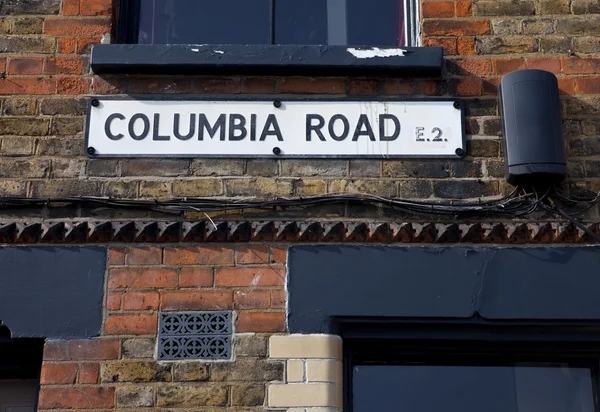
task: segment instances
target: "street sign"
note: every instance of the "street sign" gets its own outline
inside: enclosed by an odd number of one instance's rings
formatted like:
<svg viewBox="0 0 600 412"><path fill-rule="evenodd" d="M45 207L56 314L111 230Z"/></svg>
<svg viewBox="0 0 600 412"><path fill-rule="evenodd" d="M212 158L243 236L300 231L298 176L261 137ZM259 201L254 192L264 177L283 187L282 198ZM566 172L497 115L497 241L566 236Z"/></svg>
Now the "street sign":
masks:
<svg viewBox="0 0 600 412"><path fill-rule="evenodd" d="M294 157L317 158L386 158L409 157L432 158L457 158L465 155L464 118L462 102L453 99L437 100L375 101L349 100L148 100L110 98L95 98L89 104L86 132L86 151L89 156L100 157Z"/></svg>

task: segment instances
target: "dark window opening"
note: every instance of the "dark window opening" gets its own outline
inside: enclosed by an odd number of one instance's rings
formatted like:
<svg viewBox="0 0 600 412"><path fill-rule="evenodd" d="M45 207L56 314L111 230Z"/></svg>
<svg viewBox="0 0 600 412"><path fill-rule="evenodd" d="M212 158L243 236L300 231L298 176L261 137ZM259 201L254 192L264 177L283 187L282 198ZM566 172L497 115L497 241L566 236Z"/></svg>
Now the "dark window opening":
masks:
<svg viewBox="0 0 600 412"><path fill-rule="evenodd" d="M33 412L37 410L37 404L40 382L40 374L43 356L44 339L11 339L7 337L0 336L0 411Z"/></svg>
<svg viewBox="0 0 600 412"><path fill-rule="evenodd" d="M418 0L379 0L375 3L362 0L305 0L301 1L285 0L222 0L217 2L210 0L154 0L150 1L132 0L122 0L119 39L120 43L159 44L184 44L329 45L374 46L384 47L405 46L416 46L418 21L417 14Z"/></svg>
<svg viewBox="0 0 600 412"><path fill-rule="evenodd" d="M498 333L486 331L486 337L473 339L472 335L463 337L456 335L449 339L443 328L433 328L424 334L422 329L416 334L409 329L391 338L374 337L362 338L356 334L344 338L346 404L344 410L353 412L384 411L437 412L441 410L467 412L593 412L598 410L598 383L600 360L600 340L595 337L573 334L572 339L563 334L555 338L549 328L532 340L530 336L524 337L518 329L506 334L506 329Z"/></svg>

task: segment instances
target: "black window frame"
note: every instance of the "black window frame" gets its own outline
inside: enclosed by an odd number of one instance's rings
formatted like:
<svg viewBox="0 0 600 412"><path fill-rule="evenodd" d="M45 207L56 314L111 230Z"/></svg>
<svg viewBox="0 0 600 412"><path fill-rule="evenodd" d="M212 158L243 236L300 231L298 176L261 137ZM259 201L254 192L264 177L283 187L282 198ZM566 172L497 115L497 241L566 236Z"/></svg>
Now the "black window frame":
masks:
<svg viewBox="0 0 600 412"><path fill-rule="evenodd" d="M116 24L115 43L120 44L138 44L140 8L143 0L120 0L117 9ZM405 27L405 37L407 44L399 47L416 47L420 46L420 0L404 0L406 3L404 27ZM273 45L274 39L274 13L273 0L271 0L271 7L272 11L271 20L271 45ZM348 47L353 47L353 45L348 45Z"/></svg>
<svg viewBox="0 0 600 412"><path fill-rule="evenodd" d="M344 343L344 411L353 412L353 367L359 365L399 365L409 362L418 362L426 365L481 366L509 366L517 362L531 363L568 364L572 366L583 366L591 369L594 386L594 410L599 410L600 378L600 329L598 323L516 322L491 322L475 319L468 322L460 321L421 320L417 321L380 319L339 320L335 321Z"/></svg>

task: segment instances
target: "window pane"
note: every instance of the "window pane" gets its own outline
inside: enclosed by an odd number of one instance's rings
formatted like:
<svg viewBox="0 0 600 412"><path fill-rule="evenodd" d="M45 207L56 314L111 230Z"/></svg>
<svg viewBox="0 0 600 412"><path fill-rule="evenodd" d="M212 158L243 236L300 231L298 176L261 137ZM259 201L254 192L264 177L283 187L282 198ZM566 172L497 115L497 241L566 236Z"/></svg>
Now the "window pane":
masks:
<svg viewBox="0 0 600 412"><path fill-rule="evenodd" d="M347 0L348 44L353 45L390 46L395 46L404 44L402 33L404 29L403 0L379 0L375 3L370 1L360 0Z"/></svg>
<svg viewBox="0 0 600 412"><path fill-rule="evenodd" d="M143 0L141 5L139 43L146 44L269 44L271 35L270 25L271 17L271 11L270 0L218 0Z"/></svg>
<svg viewBox="0 0 600 412"><path fill-rule="evenodd" d="M553 366L506 366L356 366L353 372L353 395L355 412L387 411L433 412L446 411L475 412L594 412L593 383L591 369Z"/></svg>
<svg viewBox="0 0 600 412"><path fill-rule="evenodd" d="M327 4L328 0L275 0L275 44L304 44L309 45L328 44L327 21Z"/></svg>

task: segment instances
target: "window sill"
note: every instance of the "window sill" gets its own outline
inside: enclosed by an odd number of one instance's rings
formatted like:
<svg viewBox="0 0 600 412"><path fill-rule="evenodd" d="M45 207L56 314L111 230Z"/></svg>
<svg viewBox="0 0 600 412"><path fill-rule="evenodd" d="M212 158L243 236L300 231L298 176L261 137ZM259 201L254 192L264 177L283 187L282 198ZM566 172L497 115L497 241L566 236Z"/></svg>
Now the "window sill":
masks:
<svg viewBox="0 0 600 412"><path fill-rule="evenodd" d="M336 76L353 75L374 75L381 74L397 76L417 76L421 77L440 76L443 65L443 49L439 47L417 47L383 48L335 46L267 45L177 45L97 44L92 48L91 66L93 71L98 74L112 73L121 74L227 74L292 75L332 75Z"/></svg>

